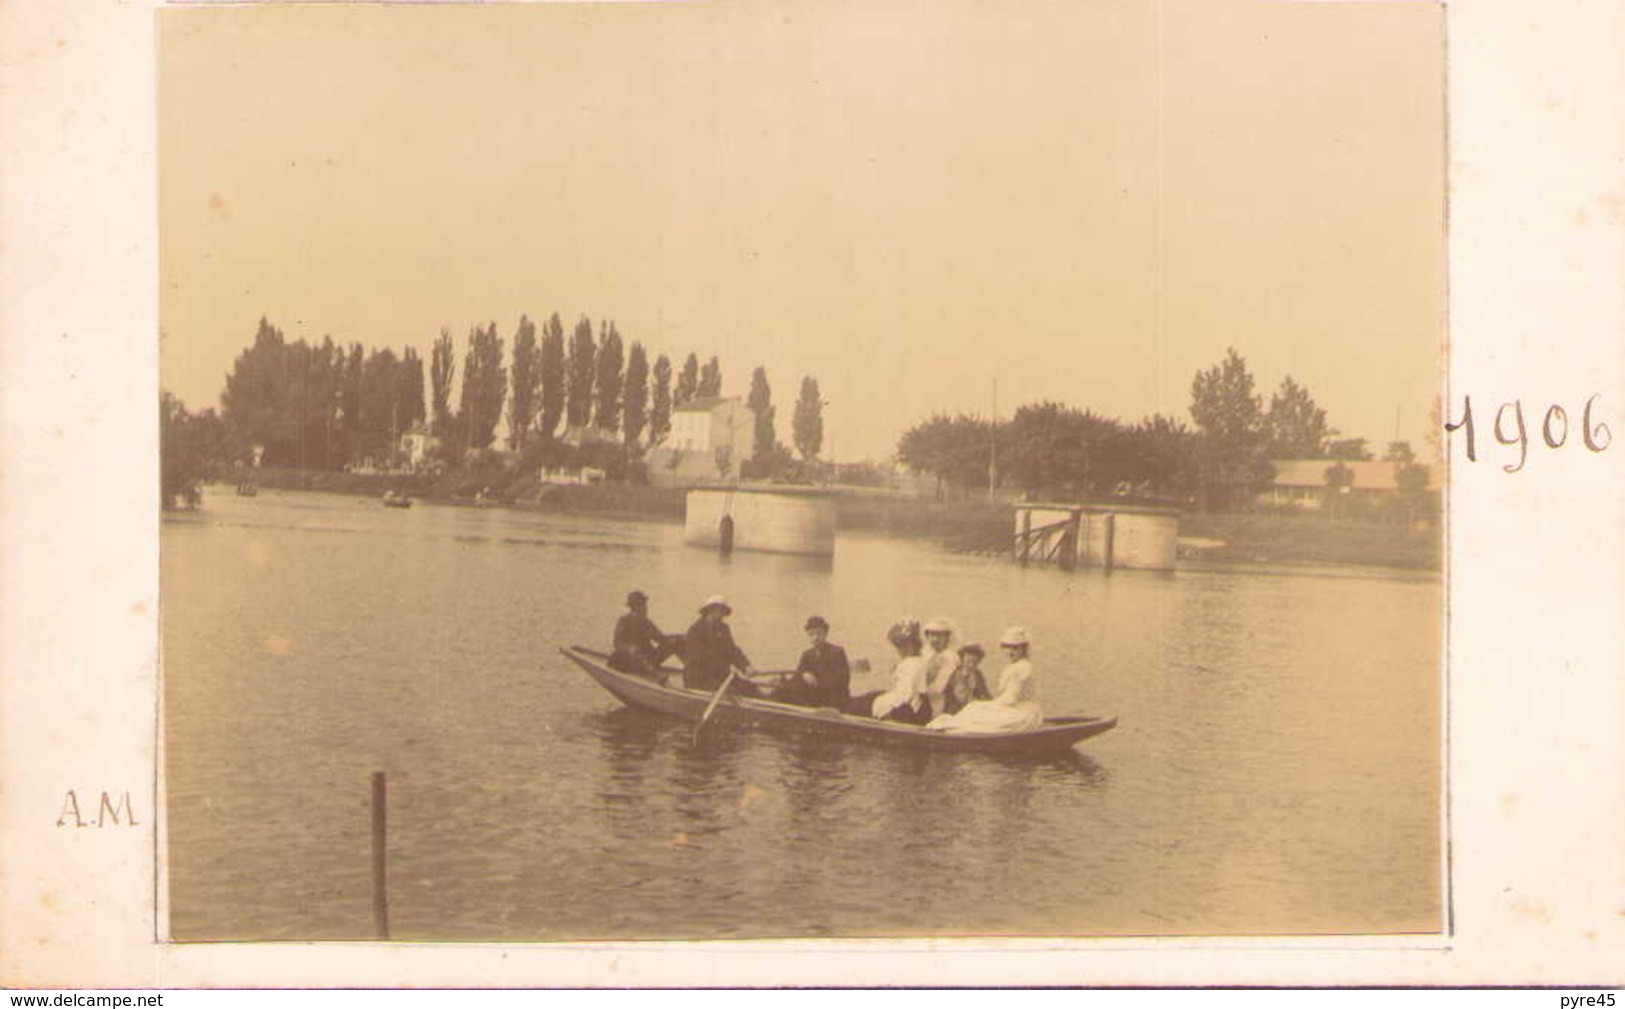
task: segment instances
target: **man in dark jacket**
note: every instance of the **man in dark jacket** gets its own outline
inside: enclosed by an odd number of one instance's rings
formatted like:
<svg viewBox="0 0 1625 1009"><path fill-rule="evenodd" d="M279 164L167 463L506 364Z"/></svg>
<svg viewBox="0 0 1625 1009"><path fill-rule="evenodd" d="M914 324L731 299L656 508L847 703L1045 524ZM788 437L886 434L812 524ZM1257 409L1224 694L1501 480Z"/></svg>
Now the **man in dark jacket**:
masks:
<svg viewBox="0 0 1625 1009"><path fill-rule="evenodd" d="M683 655L684 666L683 679L685 688L713 691L720 686L731 668L736 668L748 676L752 671L749 660L734 642L730 629L724 619L733 612L722 596L713 596L702 606L699 617L685 635ZM739 684L742 693L752 693L747 684Z"/></svg>
<svg viewBox="0 0 1625 1009"><path fill-rule="evenodd" d="M776 699L789 703L813 707L829 707L840 709L849 701L850 669L845 650L827 641L830 626L821 616L813 615L806 620L805 628L812 645L802 654L795 673L778 692Z"/></svg>
<svg viewBox="0 0 1625 1009"><path fill-rule="evenodd" d="M627 596L626 603L629 611L617 620L613 634L613 647L609 665L617 670L645 675L655 675L660 663L676 651L675 640L664 635L648 616L648 597L641 591L635 590Z"/></svg>

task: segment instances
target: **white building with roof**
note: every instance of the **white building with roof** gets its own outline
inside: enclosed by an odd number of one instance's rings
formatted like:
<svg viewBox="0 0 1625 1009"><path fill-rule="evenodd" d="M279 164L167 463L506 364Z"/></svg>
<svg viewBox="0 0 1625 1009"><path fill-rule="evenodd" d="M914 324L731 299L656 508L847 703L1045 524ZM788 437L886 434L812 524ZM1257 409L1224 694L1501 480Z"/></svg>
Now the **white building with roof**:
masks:
<svg viewBox="0 0 1625 1009"><path fill-rule="evenodd" d="M663 440L653 447L647 457L647 468L651 482L663 485L690 485L738 478L738 465L749 457L753 444L754 413L737 397L701 397L673 408L670 428Z"/></svg>

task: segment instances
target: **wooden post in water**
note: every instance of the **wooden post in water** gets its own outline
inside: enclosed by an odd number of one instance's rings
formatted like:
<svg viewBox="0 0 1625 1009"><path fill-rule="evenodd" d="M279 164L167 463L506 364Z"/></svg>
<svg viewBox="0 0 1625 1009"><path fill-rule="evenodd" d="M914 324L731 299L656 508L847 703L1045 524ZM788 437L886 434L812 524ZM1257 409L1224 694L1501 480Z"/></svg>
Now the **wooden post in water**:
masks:
<svg viewBox="0 0 1625 1009"><path fill-rule="evenodd" d="M374 771L371 780L371 830L372 906L376 936L380 939L389 940L386 844L386 781L384 771Z"/></svg>
<svg viewBox="0 0 1625 1009"><path fill-rule="evenodd" d="M1104 536L1103 557L1105 570L1109 573L1116 567L1115 546L1115 537L1116 513L1107 513L1104 519Z"/></svg>

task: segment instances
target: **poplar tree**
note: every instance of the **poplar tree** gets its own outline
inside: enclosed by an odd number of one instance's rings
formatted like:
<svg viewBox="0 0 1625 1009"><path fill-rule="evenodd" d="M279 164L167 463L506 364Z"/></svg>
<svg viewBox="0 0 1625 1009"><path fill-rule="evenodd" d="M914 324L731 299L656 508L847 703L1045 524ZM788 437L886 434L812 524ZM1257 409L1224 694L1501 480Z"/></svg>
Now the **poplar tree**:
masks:
<svg viewBox="0 0 1625 1009"><path fill-rule="evenodd" d="M623 421L621 426L624 444L631 450L636 450L647 423L648 381L648 364L646 351L641 343L634 341L630 347L622 391L623 405Z"/></svg>
<svg viewBox="0 0 1625 1009"><path fill-rule="evenodd" d="M657 358L653 367L653 381L651 391L651 406L649 422L651 444L657 444L662 441L670 430L673 401L671 386L672 368L669 358L663 354Z"/></svg>
<svg viewBox="0 0 1625 1009"><path fill-rule="evenodd" d="M694 353L690 353L685 360L683 367L679 375L673 399L673 406L681 406L691 401L696 397L699 383L699 363L697 357Z"/></svg>
<svg viewBox="0 0 1625 1009"><path fill-rule="evenodd" d="M566 360L564 336L560 316L555 311L544 325L540 354L540 415L539 430L545 440L555 438L560 419L564 414L566 395Z"/></svg>
<svg viewBox="0 0 1625 1009"><path fill-rule="evenodd" d="M817 380L807 375L802 381L792 420L792 432L794 443L803 460L810 462L818 456L823 442L822 400Z"/></svg>
<svg viewBox="0 0 1625 1009"><path fill-rule="evenodd" d="M596 345L590 320L583 315L575 326L569 346L567 369L566 400L566 424L572 428L586 427L591 418Z"/></svg>
<svg viewBox="0 0 1625 1009"><path fill-rule="evenodd" d="M513 451L522 451L536 418L540 381L540 371L537 352L535 324L522 314L515 337L512 352L511 384L512 388L508 404L509 446Z"/></svg>
<svg viewBox="0 0 1625 1009"><path fill-rule="evenodd" d="M594 426L605 431L617 431L620 425L623 349L621 337L613 322L600 324L600 338L595 367L594 395L595 401Z"/></svg>

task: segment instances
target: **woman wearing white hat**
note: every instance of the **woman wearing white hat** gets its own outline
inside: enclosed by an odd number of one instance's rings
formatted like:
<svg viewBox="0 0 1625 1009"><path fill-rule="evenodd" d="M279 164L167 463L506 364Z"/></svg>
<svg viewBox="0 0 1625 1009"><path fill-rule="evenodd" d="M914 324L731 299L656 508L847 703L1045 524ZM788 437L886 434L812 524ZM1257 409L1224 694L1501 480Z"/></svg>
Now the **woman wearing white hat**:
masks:
<svg viewBox="0 0 1625 1009"><path fill-rule="evenodd" d="M956 714L939 716L929 723L928 728L950 732L971 733L990 733L1026 731L1042 726L1043 718L1037 699L1035 672L1029 657L1030 637L1023 627L1011 627L1001 637L999 643L1008 663L1000 673L992 700L971 702Z"/></svg>
<svg viewBox="0 0 1625 1009"><path fill-rule="evenodd" d="M683 683L686 688L707 691L716 691L732 667L749 676L752 670L749 660L735 643L725 619L733 610L721 595L709 597L700 609L700 615L685 635ZM740 684L740 693L748 693L747 685Z"/></svg>

